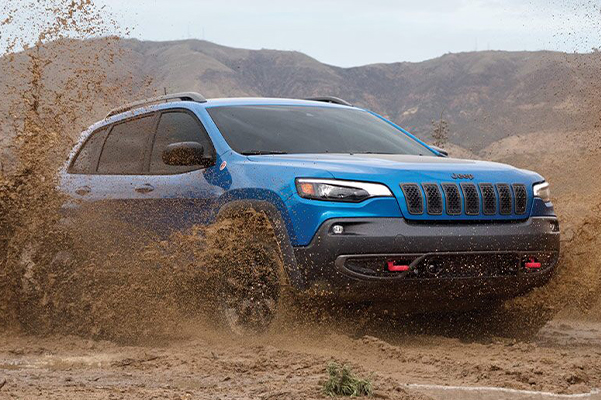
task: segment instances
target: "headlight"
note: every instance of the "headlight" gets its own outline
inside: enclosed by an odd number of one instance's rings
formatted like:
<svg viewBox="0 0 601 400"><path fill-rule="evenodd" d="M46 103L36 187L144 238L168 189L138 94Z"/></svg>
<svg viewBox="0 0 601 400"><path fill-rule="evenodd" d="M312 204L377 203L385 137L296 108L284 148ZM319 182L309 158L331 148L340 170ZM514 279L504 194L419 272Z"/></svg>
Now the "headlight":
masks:
<svg viewBox="0 0 601 400"><path fill-rule="evenodd" d="M536 184L533 187L534 196L537 197L541 198L544 202L550 202L551 198L550 197L550 187L549 183L545 182L540 183Z"/></svg>
<svg viewBox="0 0 601 400"><path fill-rule="evenodd" d="M296 186L298 194L304 198L318 200L346 202L360 202L373 197L391 197L393 196L388 187L382 184L350 181L338 180L318 179L300 178L296 180Z"/></svg>

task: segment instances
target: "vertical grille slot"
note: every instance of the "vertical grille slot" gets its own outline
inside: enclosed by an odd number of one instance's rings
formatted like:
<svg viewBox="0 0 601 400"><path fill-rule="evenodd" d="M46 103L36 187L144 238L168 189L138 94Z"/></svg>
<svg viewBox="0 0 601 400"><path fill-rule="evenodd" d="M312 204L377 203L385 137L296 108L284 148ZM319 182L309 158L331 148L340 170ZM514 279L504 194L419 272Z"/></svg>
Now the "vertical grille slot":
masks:
<svg viewBox="0 0 601 400"><path fill-rule="evenodd" d="M414 215L423 214L424 210L424 204L422 192L417 184L402 184L400 185L405 197L407 206L409 213Z"/></svg>
<svg viewBox="0 0 601 400"><path fill-rule="evenodd" d="M519 214L523 214L526 212L527 200L527 194L526 190L525 185L521 184L513 184L513 189L515 201L515 213L519 215Z"/></svg>
<svg viewBox="0 0 601 400"><path fill-rule="evenodd" d="M478 215L480 212L480 200L478 191L475 185L471 183L462 183L461 186L463 192L464 200L464 207L466 215Z"/></svg>
<svg viewBox="0 0 601 400"><path fill-rule="evenodd" d="M511 192L510 188L508 184L497 184L496 186L499 196L500 210L500 214L504 215L508 215L512 213L512 199Z"/></svg>
<svg viewBox="0 0 601 400"><path fill-rule="evenodd" d="M462 210L462 206L460 193L457 185L453 183L443 183L442 186L445 195L446 201L446 213L449 215L460 215Z"/></svg>
<svg viewBox="0 0 601 400"><path fill-rule="evenodd" d="M422 184L426 198L427 212L431 215L442 215L443 209L443 204L442 195L440 190L437 184L431 183Z"/></svg>
<svg viewBox="0 0 601 400"><path fill-rule="evenodd" d="M497 210L497 198L495 190L492 184L488 183L482 183L479 185L482 196L482 203L483 213L486 215L492 215L496 214Z"/></svg>

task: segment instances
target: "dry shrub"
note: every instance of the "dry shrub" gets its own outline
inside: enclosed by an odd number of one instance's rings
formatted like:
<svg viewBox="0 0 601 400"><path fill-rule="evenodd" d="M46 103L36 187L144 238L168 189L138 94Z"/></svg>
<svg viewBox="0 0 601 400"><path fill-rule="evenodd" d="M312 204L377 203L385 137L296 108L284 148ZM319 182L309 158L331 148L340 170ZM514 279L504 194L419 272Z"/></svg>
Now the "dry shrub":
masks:
<svg viewBox="0 0 601 400"><path fill-rule="evenodd" d="M373 392L372 383L370 379L363 379L356 377L348 365L340 365L334 362L330 362L327 367L328 379L323 386L323 393L330 397L345 396L350 397L371 396Z"/></svg>

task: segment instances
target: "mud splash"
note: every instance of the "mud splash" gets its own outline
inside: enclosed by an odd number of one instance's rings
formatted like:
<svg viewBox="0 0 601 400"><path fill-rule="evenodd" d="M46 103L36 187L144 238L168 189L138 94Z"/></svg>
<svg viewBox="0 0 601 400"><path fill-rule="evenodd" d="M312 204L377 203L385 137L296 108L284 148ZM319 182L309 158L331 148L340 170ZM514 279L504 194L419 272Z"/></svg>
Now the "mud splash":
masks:
<svg viewBox="0 0 601 400"><path fill-rule="evenodd" d="M28 302L23 290L31 286L29 281L38 274L31 259L38 248L47 250L44 261L48 267L55 261L53 256L72 245L73 237L59 226L59 211L64 199L56 190L57 180L56 172L65 158L74 137L88 119L91 110L99 104L96 99L107 101L126 94L130 86L107 79L105 72L107 66L115 63L124 56L121 50L116 44L119 39L108 35L122 33L108 14L89 0L57 0L31 1L27 0L7 5L0 9L0 23L2 30L0 37L0 49L4 54L0 61L7 77L1 82L6 96L2 106L2 132L13 146L2 149L2 158L12 160L8 165L3 164L0 173L0 288L4 295L0 307L0 327L18 329L22 324ZM103 36L96 51L81 55L81 39Z"/></svg>

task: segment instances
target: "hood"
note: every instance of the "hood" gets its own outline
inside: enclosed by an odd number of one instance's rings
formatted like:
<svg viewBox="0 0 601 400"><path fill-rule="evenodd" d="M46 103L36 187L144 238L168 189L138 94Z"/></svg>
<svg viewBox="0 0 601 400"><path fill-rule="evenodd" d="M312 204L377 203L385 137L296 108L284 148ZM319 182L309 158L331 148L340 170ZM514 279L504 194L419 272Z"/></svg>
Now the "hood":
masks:
<svg viewBox="0 0 601 400"><path fill-rule="evenodd" d="M490 162L439 157L404 155L370 154L299 154L295 155L250 156L250 161L258 161L292 167L311 167L325 170L337 179L385 183L394 194L405 217L409 219L442 219L520 219L527 218L532 204L532 185L543 180L541 176L533 172L519 169L505 164ZM499 192L496 184L509 185L510 190L514 184L523 185L527 194L527 214L518 214L502 215L498 212L493 215L459 215L449 216L444 212L438 216L428 215L425 209L423 215L410 214L401 184L417 184L422 192L424 204L427 208L423 184L437 184L444 202L445 198L442 184L456 184L461 192L460 197L465 201L461 187L466 184L474 184L480 197L480 211L482 212L483 202L480 184L490 184L495 188L493 192L499 202ZM501 207L497 203L497 210Z"/></svg>

